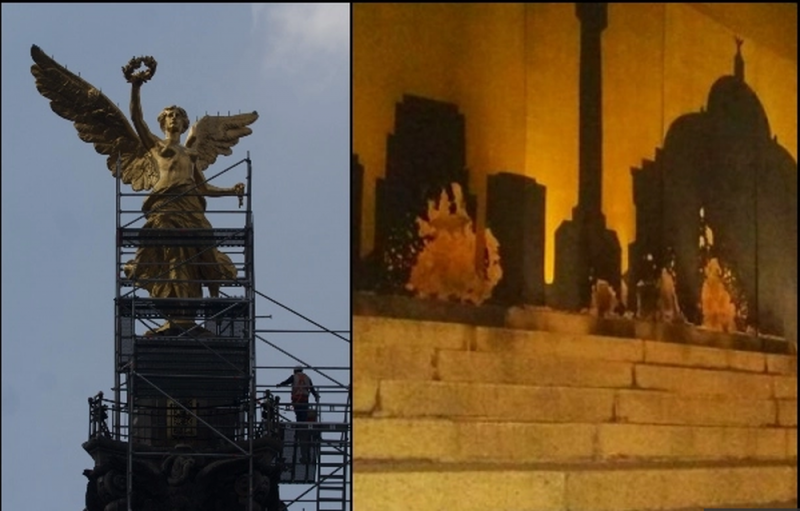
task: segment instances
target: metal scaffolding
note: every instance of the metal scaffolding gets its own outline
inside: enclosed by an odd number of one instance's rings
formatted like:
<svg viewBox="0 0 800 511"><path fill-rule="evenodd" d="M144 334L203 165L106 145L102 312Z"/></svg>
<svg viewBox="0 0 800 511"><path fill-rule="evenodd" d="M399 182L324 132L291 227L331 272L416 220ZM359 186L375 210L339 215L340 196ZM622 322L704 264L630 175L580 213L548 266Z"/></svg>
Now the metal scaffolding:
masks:
<svg viewBox="0 0 800 511"><path fill-rule="evenodd" d="M317 328L302 333L324 334L346 348L349 362L349 332L331 331L256 289L251 183L251 161L249 157L210 177L247 173L242 209L205 209L201 211L214 227L210 229L154 229L144 227L146 217L141 211L142 193L123 193L117 179L117 223L114 386L113 399L105 400L102 393L89 399L90 413L89 441L83 446L96 460L94 475L98 480L98 499L110 499L114 489L103 490L103 475L111 471L124 492L117 505L135 511L167 498L189 502L187 509L193 509L197 490L227 509L274 511L313 501L305 496L313 492L317 511L350 510L350 367L311 365L267 336L302 331L259 329L256 304L261 299L290 311ZM177 247L173 254L192 253L192 257L168 262L171 270L182 265L202 266L207 263L201 252L214 249L231 259L237 276L212 281L215 292L205 291L200 298L154 298L143 288L144 282L127 277L126 265L143 246ZM298 423L285 413L292 408L275 385L256 386L257 377L292 369L288 366L258 366L255 345L265 346L326 379L326 384L317 386L321 399L314 408L316 419ZM278 499L278 483L311 486L293 500L285 503ZM188 475L202 480L192 495L183 490ZM148 278L147 282L176 282L173 273ZM125 461L125 467L107 467L110 453ZM230 205L230 199L218 200L208 206ZM180 247L191 247L192 251L182 252ZM170 487L160 484L165 477ZM187 282L198 287L201 282Z"/></svg>

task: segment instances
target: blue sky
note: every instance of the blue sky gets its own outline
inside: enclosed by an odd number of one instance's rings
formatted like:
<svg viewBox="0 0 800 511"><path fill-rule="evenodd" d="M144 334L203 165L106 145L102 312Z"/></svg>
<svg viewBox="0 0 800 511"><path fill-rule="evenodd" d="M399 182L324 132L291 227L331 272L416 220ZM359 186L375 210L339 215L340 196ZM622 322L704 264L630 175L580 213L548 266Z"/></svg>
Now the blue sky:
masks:
<svg viewBox="0 0 800 511"><path fill-rule="evenodd" d="M92 146L80 140L72 124L56 115L36 89L30 72L32 43L97 87L127 114L130 91L120 69L132 56L153 55L158 62L157 74L141 90L145 121L157 133L156 115L164 106L181 105L193 121L204 114L258 110L260 116L250 136L241 140L230 157L220 157L206 175L221 170L250 153L252 159L258 290L333 330L350 329L349 225L350 81L349 4L161 4L157 5L89 4L2 4L2 508L7 509L83 509L86 480L81 473L93 463L81 447L88 434L88 397L101 390L108 394L113 383L113 334L115 181ZM313 365L349 365L349 344L326 334L275 334L266 337ZM265 301L258 302L258 313L274 316L260 324L261 329L304 329L313 327ZM258 359L262 365L294 365L292 361L259 342ZM287 371L259 373L259 384L273 384L287 377ZM240 177L225 177L217 186L232 186ZM349 373L337 373L335 378L348 381ZM311 373L317 385L326 381Z"/></svg>

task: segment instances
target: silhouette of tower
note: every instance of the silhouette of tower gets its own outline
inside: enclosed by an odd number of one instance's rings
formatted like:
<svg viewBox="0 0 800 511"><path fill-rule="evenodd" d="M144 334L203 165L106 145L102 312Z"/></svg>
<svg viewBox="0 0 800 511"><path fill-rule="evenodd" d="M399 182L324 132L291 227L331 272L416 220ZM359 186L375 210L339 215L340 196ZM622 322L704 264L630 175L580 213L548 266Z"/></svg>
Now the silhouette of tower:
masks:
<svg viewBox="0 0 800 511"><path fill-rule="evenodd" d="M554 288L556 306L577 310L589 306L591 296L591 284L598 279L606 280L619 295L620 287L620 246L615 232L606 228L605 218L602 212L602 98L601 35L607 24L607 3L577 3L576 13L581 23L579 134L579 200L572 213L572 219L562 223L557 230L555 243L556 251Z"/></svg>
<svg viewBox="0 0 800 511"><path fill-rule="evenodd" d="M796 293L797 268L797 162L773 135L765 109L756 93L746 82L746 65L741 53L742 39L737 39L731 74L721 76L710 86L705 108L681 115L672 121L666 133L663 148L656 148L655 158L632 170L636 223L636 240L629 246L630 282L648 281L649 273L648 255L660 268L670 263L670 253L674 253L677 298L687 321L700 324L703 320L701 298L705 261L702 255L710 248L698 246L698 230L707 227L713 232L713 247L709 253L719 261L735 282L731 288L734 302L739 309L739 328L756 327L767 334L795 336L796 309L791 302Z"/></svg>

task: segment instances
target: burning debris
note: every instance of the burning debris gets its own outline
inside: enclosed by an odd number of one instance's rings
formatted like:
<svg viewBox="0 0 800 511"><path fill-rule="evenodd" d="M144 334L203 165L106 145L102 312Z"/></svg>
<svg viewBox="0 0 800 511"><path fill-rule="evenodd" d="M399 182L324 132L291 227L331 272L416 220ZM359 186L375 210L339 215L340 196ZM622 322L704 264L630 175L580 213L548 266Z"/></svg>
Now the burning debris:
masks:
<svg viewBox="0 0 800 511"><path fill-rule="evenodd" d="M699 248L700 252L700 265L699 269L703 278L700 300L700 308L702 315L702 325L709 329L727 332L746 331L749 312L746 295L738 284L738 280L733 270L716 256L714 245L714 233L705 216L704 209L700 208L699 212L700 222Z"/></svg>
<svg viewBox="0 0 800 511"><path fill-rule="evenodd" d="M736 331L736 308L726 287L723 278L723 271L717 259L712 257L708 262L705 269L705 280L702 287L701 296L701 304L703 316L703 326L710 329L731 332Z"/></svg>
<svg viewBox="0 0 800 511"><path fill-rule="evenodd" d="M475 259L477 239L472 222L468 214L460 185L452 182L451 189L453 200L444 189L438 201L428 201L427 219L417 218L418 236L424 241L418 254L406 288L422 298L432 297L442 300L453 300L479 305L490 297L493 289L502 277L498 242L489 229L485 230L485 244L483 265L476 265Z"/></svg>

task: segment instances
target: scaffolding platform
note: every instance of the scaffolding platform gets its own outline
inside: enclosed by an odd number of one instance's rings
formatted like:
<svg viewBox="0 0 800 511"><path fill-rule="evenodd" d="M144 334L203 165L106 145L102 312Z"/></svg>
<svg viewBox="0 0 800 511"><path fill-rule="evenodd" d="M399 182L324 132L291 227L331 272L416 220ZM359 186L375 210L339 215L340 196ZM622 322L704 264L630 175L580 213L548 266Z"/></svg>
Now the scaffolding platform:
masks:
<svg viewBox="0 0 800 511"><path fill-rule="evenodd" d="M101 393L89 400L90 416L89 440L83 446L95 461L95 469L87 471L87 511L101 511L108 506L135 511L157 504L189 510L210 508L238 511L283 511L277 483L314 485L317 511L349 509L350 419L350 394L340 422L291 423L280 420L280 398L257 399L255 347L259 338L255 314L254 245L250 187L252 162L246 158L220 174L246 163L246 209L199 211L212 223L226 226L208 229L154 229L141 227L148 213L122 206L127 199L145 197L140 193L122 193L117 179L117 211L115 325L115 381L113 399L105 399ZM184 260L170 259L176 254L193 254L212 249L228 257L236 271L235 277L209 281L198 268L208 263L193 255ZM197 298L161 298L148 296L149 284L162 283L188 283ZM137 280L129 277L132 256L138 265L161 264L167 267L164 274ZM146 247L164 247L164 261L153 263L138 259L139 250ZM177 280L172 271L186 264L199 280ZM289 508L300 501L296 499L288 503Z"/></svg>

